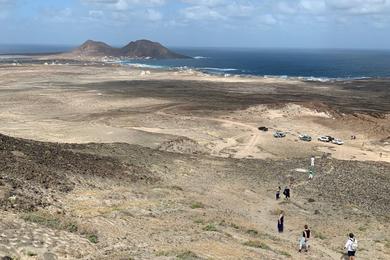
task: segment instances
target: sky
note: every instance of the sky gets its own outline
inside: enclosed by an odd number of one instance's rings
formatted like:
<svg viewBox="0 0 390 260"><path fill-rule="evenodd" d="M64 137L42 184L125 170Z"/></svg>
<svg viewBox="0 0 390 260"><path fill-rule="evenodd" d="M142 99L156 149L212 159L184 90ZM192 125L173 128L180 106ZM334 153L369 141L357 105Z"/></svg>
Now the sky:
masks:
<svg viewBox="0 0 390 260"><path fill-rule="evenodd" d="M168 46L181 47L231 47L268 48L343 48L390 49L390 0L0 0L0 44L57 44L78 45L88 39L104 41L115 46L120 46L137 39L148 39L160 42Z"/></svg>

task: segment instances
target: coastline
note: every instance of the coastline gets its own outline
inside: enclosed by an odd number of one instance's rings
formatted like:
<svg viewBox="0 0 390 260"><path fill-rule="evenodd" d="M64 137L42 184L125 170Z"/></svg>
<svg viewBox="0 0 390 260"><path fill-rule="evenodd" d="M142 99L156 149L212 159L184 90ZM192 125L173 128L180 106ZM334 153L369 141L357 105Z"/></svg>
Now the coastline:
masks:
<svg viewBox="0 0 390 260"><path fill-rule="evenodd" d="M159 61L151 59L132 59L112 57L97 57L79 56L75 57L60 53L34 53L30 54L26 53L22 53L18 54L0 54L0 64L9 62L14 65L17 65L22 63L29 64L37 64L62 65L66 64L83 65L91 65L104 64L105 66L110 65L118 65L146 71L183 72L196 73L201 76L215 76L229 78L259 79L261 78L268 79L291 80L295 81L328 83L339 82L348 82L361 80L390 79L390 76L367 76L363 75L359 76L333 77L304 75L266 74L252 74L243 72L239 73L239 69L232 68L179 66L159 65L151 65L146 62L151 60L155 61Z"/></svg>

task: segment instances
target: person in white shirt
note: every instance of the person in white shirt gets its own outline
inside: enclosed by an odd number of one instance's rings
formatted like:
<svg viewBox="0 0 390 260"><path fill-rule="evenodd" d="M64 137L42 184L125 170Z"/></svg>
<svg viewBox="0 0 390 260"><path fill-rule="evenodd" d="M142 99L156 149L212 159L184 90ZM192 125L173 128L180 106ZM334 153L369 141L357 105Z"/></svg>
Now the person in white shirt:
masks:
<svg viewBox="0 0 390 260"><path fill-rule="evenodd" d="M351 233L350 232L349 237L345 245L345 249L347 249L348 259L351 260L355 260L355 255L357 247L357 242L356 238L355 238L353 233Z"/></svg>
<svg viewBox="0 0 390 260"><path fill-rule="evenodd" d="M310 166L312 167L316 166L314 165L315 163L315 158L316 157L312 156L310 162Z"/></svg>

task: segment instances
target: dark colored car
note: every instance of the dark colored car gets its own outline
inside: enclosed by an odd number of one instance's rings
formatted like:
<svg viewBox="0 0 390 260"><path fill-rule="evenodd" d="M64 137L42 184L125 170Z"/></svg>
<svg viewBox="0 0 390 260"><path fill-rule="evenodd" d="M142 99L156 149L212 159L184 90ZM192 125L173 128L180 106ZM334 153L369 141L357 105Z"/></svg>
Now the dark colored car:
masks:
<svg viewBox="0 0 390 260"><path fill-rule="evenodd" d="M286 135L286 133L279 131L278 131L274 133L274 137L277 138L284 138Z"/></svg>
<svg viewBox="0 0 390 260"><path fill-rule="evenodd" d="M299 139L303 141L307 141L308 142L312 141L312 140L311 136L310 136L306 134L301 134L303 135L299 135Z"/></svg>

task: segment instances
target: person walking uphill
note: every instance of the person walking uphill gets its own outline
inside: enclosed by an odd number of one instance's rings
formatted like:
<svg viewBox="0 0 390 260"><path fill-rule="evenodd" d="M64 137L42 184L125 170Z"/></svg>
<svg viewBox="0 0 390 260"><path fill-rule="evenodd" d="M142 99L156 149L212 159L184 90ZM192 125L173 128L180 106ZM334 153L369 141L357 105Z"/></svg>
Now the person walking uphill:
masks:
<svg viewBox="0 0 390 260"><path fill-rule="evenodd" d="M289 200L290 196L290 188L287 186L286 186L283 192L284 196L285 194L285 199L288 200Z"/></svg>
<svg viewBox="0 0 390 260"><path fill-rule="evenodd" d="M278 219L278 223L277 228L278 226L278 232L281 233L283 232L284 228L284 211L281 211Z"/></svg>
<svg viewBox="0 0 390 260"><path fill-rule="evenodd" d="M305 252L307 252L309 247L309 241L311 233L310 228L309 230L308 225L305 225L304 227L304 231L302 233L302 237L300 239L299 248L299 252L301 252L303 248L305 248Z"/></svg>
<svg viewBox="0 0 390 260"><path fill-rule="evenodd" d="M357 241L357 239L355 238L353 233L350 233L347 241L345 245L345 249L347 249L348 259L351 260L355 260L355 254L358 246Z"/></svg>
<svg viewBox="0 0 390 260"><path fill-rule="evenodd" d="M279 200L280 198L281 187L279 186L276 192L276 200Z"/></svg>

